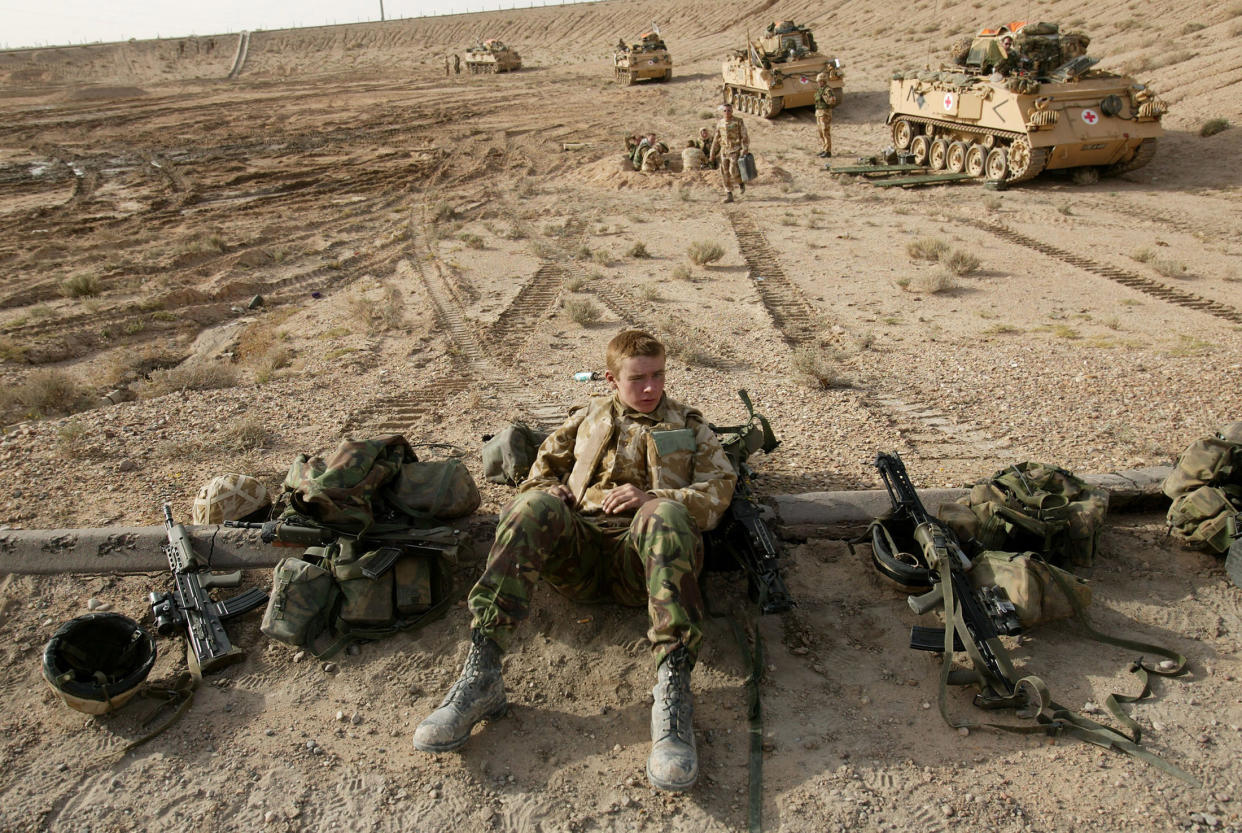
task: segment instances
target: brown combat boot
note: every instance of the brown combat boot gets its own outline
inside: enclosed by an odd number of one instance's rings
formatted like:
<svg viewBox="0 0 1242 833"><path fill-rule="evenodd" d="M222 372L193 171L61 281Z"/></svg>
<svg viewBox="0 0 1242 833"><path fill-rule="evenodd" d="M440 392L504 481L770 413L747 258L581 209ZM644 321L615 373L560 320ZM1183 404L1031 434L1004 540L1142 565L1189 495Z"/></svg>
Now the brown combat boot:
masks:
<svg viewBox="0 0 1242 833"><path fill-rule="evenodd" d="M724 203L730 203L734 202L734 197L732 191L728 191L722 201Z"/></svg>
<svg viewBox="0 0 1242 833"><path fill-rule="evenodd" d="M486 718L498 717L507 710L507 702L501 672L501 650L497 643L476 630L471 633L472 644L460 676L450 689L439 707L418 726L413 737L413 745L421 751L437 753L456 749L467 741L474 725Z"/></svg>
<svg viewBox="0 0 1242 833"><path fill-rule="evenodd" d="M693 697L690 691L691 662L685 647L679 647L665 658L658 668L658 680L653 692L651 723L652 746L647 766L648 779L655 788L668 791L682 791L691 788L696 782L698 775L697 753L692 723L693 713Z"/></svg>

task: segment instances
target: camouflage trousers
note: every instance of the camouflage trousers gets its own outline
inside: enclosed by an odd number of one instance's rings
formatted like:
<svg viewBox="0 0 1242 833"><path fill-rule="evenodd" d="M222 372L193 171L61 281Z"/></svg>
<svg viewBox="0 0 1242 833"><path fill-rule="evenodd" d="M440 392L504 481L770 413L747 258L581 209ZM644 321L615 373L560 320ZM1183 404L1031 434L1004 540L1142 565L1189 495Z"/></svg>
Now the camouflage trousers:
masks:
<svg viewBox="0 0 1242 833"><path fill-rule="evenodd" d="M647 635L658 661L682 645L694 661L702 640L703 605L698 582L704 559L702 536L687 508L674 500L656 498L644 504L625 527L625 517L583 517L560 499L540 490L521 494L502 511L484 572L467 596L473 626L505 649L517 624L528 616L536 576L567 598L586 603L612 601L628 606L647 606L650 624Z"/></svg>
<svg viewBox="0 0 1242 833"><path fill-rule="evenodd" d="M741 183L738 167L738 160L741 154L740 150L721 152L719 159L719 168L724 189L728 192L732 192L733 188Z"/></svg>
<svg viewBox="0 0 1242 833"><path fill-rule="evenodd" d="M832 113L832 109L818 109L815 113L821 147L821 152L831 153L832 149L831 142L831 133Z"/></svg>

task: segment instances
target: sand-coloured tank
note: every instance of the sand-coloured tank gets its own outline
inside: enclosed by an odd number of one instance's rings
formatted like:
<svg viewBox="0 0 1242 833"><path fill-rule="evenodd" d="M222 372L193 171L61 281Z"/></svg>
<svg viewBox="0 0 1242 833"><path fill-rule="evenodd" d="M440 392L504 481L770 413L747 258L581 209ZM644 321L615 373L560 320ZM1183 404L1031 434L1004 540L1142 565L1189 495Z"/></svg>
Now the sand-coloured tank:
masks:
<svg viewBox="0 0 1242 833"><path fill-rule="evenodd" d="M521 66L521 57L517 51L497 39L488 39L478 45L467 48L465 64L470 73L494 73L520 70Z"/></svg>
<svg viewBox="0 0 1242 833"><path fill-rule="evenodd" d="M614 69L617 80L629 86L639 80L652 79L659 81L669 81L672 77L672 59L658 30L642 33L639 41L628 45L622 40L618 42L614 57Z"/></svg>
<svg viewBox="0 0 1242 833"><path fill-rule="evenodd" d="M993 181L1011 183L1027 180L1046 170L1073 170L1079 181L1092 181L1100 174L1118 174L1145 166L1155 154L1167 106L1145 86L1128 77L1094 69L1097 59L1085 55L1091 39L1080 33L1061 33L1057 24L1020 21L981 31L973 39L960 41L951 50L955 65L933 70L896 72L891 82L889 123L895 149L934 169L966 173Z"/></svg>
<svg viewBox="0 0 1242 833"><path fill-rule="evenodd" d="M816 76L823 71L829 74L828 86L835 91L838 102L843 100L843 74L840 61L819 51L811 29L787 20L770 24L760 37L749 41L746 49L737 51L725 59L722 66L724 100L741 112L772 118L784 110L811 105L817 88Z"/></svg>

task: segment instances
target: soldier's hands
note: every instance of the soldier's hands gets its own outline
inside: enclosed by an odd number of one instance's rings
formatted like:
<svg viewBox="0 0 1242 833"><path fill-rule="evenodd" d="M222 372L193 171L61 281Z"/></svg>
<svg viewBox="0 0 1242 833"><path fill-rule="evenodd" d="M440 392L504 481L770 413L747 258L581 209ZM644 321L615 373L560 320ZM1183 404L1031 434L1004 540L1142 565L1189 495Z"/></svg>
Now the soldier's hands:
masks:
<svg viewBox="0 0 1242 833"><path fill-rule="evenodd" d="M550 487L546 490L549 494L562 500L567 505L571 507L575 505L576 501L572 491L565 484L559 484Z"/></svg>
<svg viewBox="0 0 1242 833"><path fill-rule="evenodd" d="M602 502L602 508L606 514L616 514L637 509L647 502L656 498L650 494L631 484L625 484L607 493Z"/></svg>

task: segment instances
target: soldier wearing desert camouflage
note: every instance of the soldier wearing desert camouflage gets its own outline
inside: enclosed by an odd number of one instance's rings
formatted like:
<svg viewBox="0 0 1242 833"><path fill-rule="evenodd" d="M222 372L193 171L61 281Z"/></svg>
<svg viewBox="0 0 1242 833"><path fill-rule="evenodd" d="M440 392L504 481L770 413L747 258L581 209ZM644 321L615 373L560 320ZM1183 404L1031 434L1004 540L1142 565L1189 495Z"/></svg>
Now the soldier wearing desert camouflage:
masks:
<svg viewBox="0 0 1242 833"><path fill-rule="evenodd" d="M499 658L518 623L526 618L536 575L570 599L588 602L612 600L628 606L647 606L650 619L648 634L658 666L651 721L653 744L647 767L649 781L660 790L686 790L696 782L698 771L689 682L702 640L703 605L697 580L704 560L701 532L715 528L731 499L737 477L716 437L699 412L664 395L665 348L648 333L628 329L608 343L606 378L615 393L574 409L565 423L544 441L517 498L502 511L485 570L469 594L473 643L461 675L441 704L416 730L413 744L422 751L443 752L464 745L474 724L507 708Z"/></svg>
<svg viewBox="0 0 1242 833"><path fill-rule="evenodd" d="M722 183L726 193L723 202L734 202L733 188L736 184L744 194L746 184L741 181L738 168L738 157L749 152L749 136L742 120L733 116L733 107L727 103L720 106L722 118L718 121L712 143L711 160L719 159L719 168L721 173Z"/></svg>

